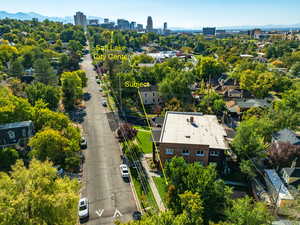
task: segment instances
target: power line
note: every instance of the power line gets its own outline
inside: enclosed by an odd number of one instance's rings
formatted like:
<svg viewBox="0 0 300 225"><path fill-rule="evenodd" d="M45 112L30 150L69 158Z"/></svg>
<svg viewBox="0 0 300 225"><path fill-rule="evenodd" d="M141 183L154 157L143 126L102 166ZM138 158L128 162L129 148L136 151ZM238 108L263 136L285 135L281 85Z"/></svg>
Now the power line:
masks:
<svg viewBox="0 0 300 225"><path fill-rule="evenodd" d="M152 130L152 126L151 128L150 124L143 102L139 88L137 88L141 103L146 119L148 126L150 130L151 135L154 145L155 149L155 153L157 154L160 164L163 174L164 178L166 184L168 185L168 181L167 181L165 173L164 168L162 165L162 164L159 153L158 154L158 149L156 144Z"/></svg>

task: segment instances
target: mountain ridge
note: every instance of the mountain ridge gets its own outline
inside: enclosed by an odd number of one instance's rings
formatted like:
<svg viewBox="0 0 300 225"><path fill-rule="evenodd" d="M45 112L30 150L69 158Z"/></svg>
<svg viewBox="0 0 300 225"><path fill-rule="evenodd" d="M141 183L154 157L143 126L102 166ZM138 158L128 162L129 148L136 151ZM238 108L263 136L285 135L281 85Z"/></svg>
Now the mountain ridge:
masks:
<svg viewBox="0 0 300 225"><path fill-rule="evenodd" d="M42 15L38 13L32 12L23 12L11 13L4 11L0 11L0 19L8 18L12 19L23 20L33 20L31 19L36 18L40 21L46 20L46 19L57 22L70 23L74 23L74 20L72 16L60 17L51 17ZM99 19L100 22L103 22L104 19L101 17L89 16L88 19Z"/></svg>

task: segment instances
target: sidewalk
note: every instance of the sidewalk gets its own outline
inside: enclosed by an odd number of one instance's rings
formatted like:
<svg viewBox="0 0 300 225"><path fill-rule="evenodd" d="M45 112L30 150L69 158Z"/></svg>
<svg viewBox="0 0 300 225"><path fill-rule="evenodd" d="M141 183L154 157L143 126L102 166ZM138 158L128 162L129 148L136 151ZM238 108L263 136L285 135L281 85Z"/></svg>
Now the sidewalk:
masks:
<svg viewBox="0 0 300 225"><path fill-rule="evenodd" d="M156 186L152 178L152 173L151 175L150 169L144 156L141 160L141 163L144 168L147 175L149 184L151 189L156 202L160 211L165 211L166 209L160 196Z"/></svg>

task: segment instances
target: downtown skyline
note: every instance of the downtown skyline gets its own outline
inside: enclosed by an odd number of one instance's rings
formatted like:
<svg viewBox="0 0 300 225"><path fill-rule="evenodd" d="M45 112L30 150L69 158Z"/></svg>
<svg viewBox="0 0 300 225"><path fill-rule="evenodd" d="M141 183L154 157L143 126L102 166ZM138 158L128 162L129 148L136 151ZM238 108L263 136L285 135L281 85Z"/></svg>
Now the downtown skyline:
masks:
<svg viewBox="0 0 300 225"><path fill-rule="evenodd" d="M3 4L0 9L11 13L22 12L33 12L52 17L58 17L73 16L76 11L81 11L88 16L95 16L109 19L115 21L119 18L123 18L132 21L146 25L146 20L148 16L152 16L153 20L153 25L158 28L162 27L164 22L168 22L169 27L199 28L205 26L214 26L218 27L235 26L246 26L253 25L260 26L272 24L281 25L300 24L300 16L297 12L300 8L300 2L293 0L286 1L280 0L275 1L265 0L259 1L255 0L249 1L228 0L226 3L216 0L198 2L195 0L188 0L184 2L165 0L164 2L152 1L153 2L145 1L128 0L126 3L119 0L107 1L86 0L85 2L80 1L60 0L55 0L42 4L38 1L34 0L29 0L23 3L16 0L12 0Z"/></svg>

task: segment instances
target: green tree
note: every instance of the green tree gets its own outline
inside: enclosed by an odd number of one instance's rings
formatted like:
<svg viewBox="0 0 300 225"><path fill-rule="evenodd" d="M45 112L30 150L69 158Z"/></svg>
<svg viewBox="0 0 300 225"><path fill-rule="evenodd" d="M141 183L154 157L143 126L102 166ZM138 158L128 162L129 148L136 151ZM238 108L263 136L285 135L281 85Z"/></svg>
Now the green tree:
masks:
<svg viewBox="0 0 300 225"><path fill-rule="evenodd" d="M59 131L48 128L45 129L37 133L34 137L30 139L29 144L32 148L32 150L30 153L31 157L35 157L40 160L44 161L47 159L51 160L56 165L63 165L64 163L65 156L67 153L69 142L69 140L61 135Z"/></svg>
<svg viewBox="0 0 300 225"><path fill-rule="evenodd" d="M221 61L217 60L212 57L206 57L202 56L204 57L200 57L197 65L196 66L195 71L199 78L199 79L203 79L207 81L208 81L214 77L215 76L219 75L224 72L226 71L226 67L224 63Z"/></svg>
<svg viewBox="0 0 300 225"><path fill-rule="evenodd" d="M27 95L27 97L30 103L34 106L37 101L39 100L43 100L45 102L44 103L48 104L48 107L53 110L57 109L60 98L60 90L58 87L42 84L44 83L37 82L27 86L25 89L25 91Z"/></svg>
<svg viewBox="0 0 300 225"><path fill-rule="evenodd" d="M47 85L52 85L57 83L57 77L54 71L49 62L46 58L42 58L44 59L38 59L35 61L33 66L35 74L36 80Z"/></svg>
<svg viewBox="0 0 300 225"><path fill-rule="evenodd" d="M0 200L0 211L1 225L17 225L24 224L28 225L47 224L73 225L77 223L77 209L79 198L78 194L79 188L78 180L71 180L68 178L58 178L56 169L52 167L52 163L46 162L42 163L34 159L33 159L28 168L25 167L22 161L19 161L13 166L11 174L0 173L0 187L1 191Z"/></svg>
<svg viewBox="0 0 300 225"><path fill-rule="evenodd" d="M187 164L182 157L174 157L170 162L165 165L165 169L167 178L170 184L175 186L175 188L172 192L173 197L167 196L167 205L177 214L182 213L184 209L182 205L178 205L178 202L171 202L174 200L178 201L177 195L179 196L185 192L189 191L195 194L199 194L202 198L204 211L203 216L204 221L208 222L210 220L216 220L220 217L226 206L231 193L230 189L227 187L221 179L218 179L218 175L216 170L214 166L210 165L206 167L203 166L198 163L191 164ZM170 194L170 189L167 193Z"/></svg>
<svg viewBox="0 0 300 225"><path fill-rule="evenodd" d="M73 108L78 100L82 97L82 92L83 94L82 87L82 81L78 75L74 72L64 72L61 77L62 87L63 97L63 101L66 108L69 109Z"/></svg>
<svg viewBox="0 0 300 225"><path fill-rule="evenodd" d="M200 101L199 106L199 111L209 114L216 114L220 115L225 109L225 103L221 96L213 90L211 89L209 90L207 90L205 95L204 96Z"/></svg>
<svg viewBox="0 0 300 225"><path fill-rule="evenodd" d="M10 75L15 77L20 78L24 75L24 68L23 66L20 58L17 59L11 62L9 72Z"/></svg>
<svg viewBox="0 0 300 225"><path fill-rule="evenodd" d="M16 149L10 148L0 148L0 169L1 171L5 170L6 171L10 170L12 165L14 165L16 161L19 157L19 154Z"/></svg>
<svg viewBox="0 0 300 225"><path fill-rule="evenodd" d="M179 195L180 197L181 202L183 210L183 213L179 216L180 220L183 220L182 224L191 225L195 225L195 224L199 225L203 224L203 220L202 218L203 212L204 210L202 205L202 201L199 194L197 193L193 194L192 192L186 192L184 193Z"/></svg>
<svg viewBox="0 0 300 225"><path fill-rule="evenodd" d="M184 72L172 71L166 76L159 85L159 91L161 95L166 101L171 99L175 97L176 98L180 100L185 101L191 100L191 92L189 86L189 85L193 83L194 79L194 77L192 73L188 72Z"/></svg>
<svg viewBox="0 0 300 225"><path fill-rule="evenodd" d="M81 70L76 70L78 71L74 71L80 78L82 82L82 86L83 88L87 86L87 81L88 79L86 75L85 71Z"/></svg>
<svg viewBox="0 0 300 225"><path fill-rule="evenodd" d="M290 74L295 77L300 77L300 62L295 63L293 66L292 66L290 70Z"/></svg>
<svg viewBox="0 0 300 225"><path fill-rule="evenodd" d="M256 173L255 169L254 162L253 162L250 160L242 160L240 163L240 168L241 172L245 174L248 178L254 178L256 177Z"/></svg>
<svg viewBox="0 0 300 225"><path fill-rule="evenodd" d="M32 108L30 104L26 99L12 95L10 91L6 88L4 88L0 86L0 124L15 122L30 120L32 117L32 112L33 114Z"/></svg>
<svg viewBox="0 0 300 225"><path fill-rule="evenodd" d="M41 102L42 101L37 101L35 107L33 108L32 119L36 130L40 130L46 127L61 131L65 128L70 124L70 122L69 118L65 114L58 112L51 111L50 109L46 108L45 103Z"/></svg>
<svg viewBox="0 0 300 225"><path fill-rule="evenodd" d="M272 88L274 84L275 78L273 73L271 72L263 72L257 71L247 70L243 72L242 72L240 76L240 85L241 89L249 90L252 93L257 97L261 98L266 97L268 93Z"/></svg>
<svg viewBox="0 0 300 225"><path fill-rule="evenodd" d="M270 126L271 124L264 120L259 120L252 117L250 120L242 121L237 129L237 132L232 143L232 146L235 152L240 159L246 159L257 156L261 157L265 156L266 152L267 146L265 142L268 137L272 131ZM269 135L266 134L269 133Z"/></svg>
<svg viewBox="0 0 300 225"><path fill-rule="evenodd" d="M231 224L240 225L271 225L272 223L272 217L264 203L260 202L254 203L253 202L249 197L244 197L246 198L237 199L233 201L232 202L232 207L228 208L225 212L226 215L228 220Z"/></svg>

